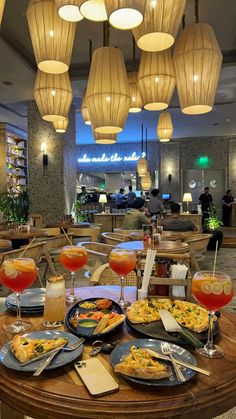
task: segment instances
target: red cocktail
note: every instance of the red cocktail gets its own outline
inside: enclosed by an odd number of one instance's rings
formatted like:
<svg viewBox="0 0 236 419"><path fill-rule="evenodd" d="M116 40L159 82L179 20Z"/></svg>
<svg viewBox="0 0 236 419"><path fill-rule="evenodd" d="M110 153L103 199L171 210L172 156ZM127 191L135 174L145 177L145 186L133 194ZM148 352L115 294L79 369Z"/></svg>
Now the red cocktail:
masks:
<svg viewBox="0 0 236 419"><path fill-rule="evenodd" d="M109 257L109 264L112 270L117 273L120 277L121 285L121 291L120 298L118 302L121 306L123 308L127 307L130 303L124 300L124 284L125 276L133 270L136 266L137 261L135 252L131 250L119 249L118 248L112 250Z"/></svg>
<svg viewBox="0 0 236 419"><path fill-rule="evenodd" d="M8 259L4 261L0 269L0 282L6 287L10 289L16 293L17 303L17 318L16 322L5 328L11 333L17 333L22 332L26 330L31 326L30 323L22 322L21 317L20 304L21 292L33 284L37 276L37 269L34 260L25 258L21 258L17 259Z"/></svg>
<svg viewBox="0 0 236 419"><path fill-rule="evenodd" d="M224 352L217 346L213 345L212 325L215 311L218 310L230 302L233 296L233 288L232 283L230 277L226 274L220 272L204 271L199 271L201 272L196 272L192 281L192 294L197 301L206 308L209 312L209 326L208 341L206 345L202 349L198 350L202 355L212 358L219 358L223 356Z"/></svg>
<svg viewBox="0 0 236 419"><path fill-rule="evenodd" d="M72 302L77 302L78 300L79 299L75 297L74 292L74 288L75 272L79 269L83 267L87 262L87 254L86 250L82 247L72 246L64 246L60 254L60 263L67 269L71 272L72 285L71 289L70 296L67 297L67 301L71 303Z"/></svg>

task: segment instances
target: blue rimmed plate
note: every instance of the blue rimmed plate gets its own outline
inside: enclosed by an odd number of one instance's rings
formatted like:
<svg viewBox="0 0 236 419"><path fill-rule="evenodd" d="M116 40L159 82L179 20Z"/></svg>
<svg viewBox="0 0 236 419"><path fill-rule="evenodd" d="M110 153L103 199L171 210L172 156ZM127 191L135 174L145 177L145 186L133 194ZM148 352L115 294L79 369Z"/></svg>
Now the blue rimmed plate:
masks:
<svg viewBox="0 0 236 419"><path fill-rule="evenodd" d="M31 288L33 289L29 289L25 290L22 294L21 301L21 308L24 309L39 308L44 307L45 299L45 288ZM13 307L16 307L17 302L15 293L13 293L8 296L5 303Z"/></svg>
<svg viewBox="0 0 236 419"><path fill-rule="evenodd" d="M42 362L42 359L34 362L28 365L21 367L19 362L12 353L10 349L10 342L7 342L2 348L0 352L0 360L5 367L18 371L25 372L34 372L39 367ZM46 367L46 370L54 369L65 365L75 360L82 354L83 350L83 345L80 345L78 348L72 351L60 351L54 358L48 367ZM39 331L25 334L24 336L31 339L53 339L61 337L68 339L68 344L76 343L79 339L75 336L70 333L61 331L51 330L53 331Z"/></svg>
<svg viewBox="0 0 236 419"><path fill-rule="evenodd" d="M132 345L138 348L150 349L157 352L161 354L161 345L162 341L151 339L136 339L119 345L112 351L110 359L112 367L114 368L116 364L120 363L129 352ZM132 383L146 386L157 387L169 387L179 385L184 383L177 380L171 363L160 359L157 361L164 364L173 372L170 377L157 380L140 379L121 374L123 378ZM170 346L173 353L174 357L185 362L196 366L197 364L195 359L191 353L185 349L177 345L168 342ZM196 374L196 372L188 368L183 368L182 366L186 382L193 378Z"/></svg>

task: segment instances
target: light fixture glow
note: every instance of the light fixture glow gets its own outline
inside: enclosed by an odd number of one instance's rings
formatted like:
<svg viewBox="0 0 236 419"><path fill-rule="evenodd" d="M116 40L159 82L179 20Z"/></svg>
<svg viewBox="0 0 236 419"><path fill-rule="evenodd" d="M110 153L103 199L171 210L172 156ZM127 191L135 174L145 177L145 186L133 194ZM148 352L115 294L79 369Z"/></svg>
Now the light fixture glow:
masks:
<svg viewBox="0 0 236 419"><path fill-rule="evenodd" d="M168 112L165 111L161 112L158 120L157 129L157 135L159 139L160 142L169 142L172 137L173 133L173 126L171 116L172 115Z"/></svg>
<svg viewBox="0 0 236 419"><path fill-rule="evenodd" d="M52 37L54 37L54 31L52 30L49 31L49 36Z"/></svg>
<svg viewBox="0 0 236 419"><path fill-rule="evenodd" d="M47 151L47 146L46 142L42 142L41 145L41 151L44 153L48 152Z"/></svg>
<svg viewBox="0 0 236 419"><path fill-rule="evenodd" d="M65 133L67 129L69 122L68 118L67 117L64 121L62 120L52 122L53 126L53 127L57 133Z"/></svg>
<svg viewBox="0 0 236 419"><path fill-rule="evenodd" d="M107 15L104 3L104 0L80 0L81 5L80 8L80 12L86 19L94 21L106 21L107 19Z"/></svg>
<svg viewBox="0 0 236 419"><path fill-rule="evenodd" d="M55 3L59 16L66 21L75 22L82 21L83 17L79 10L79 5L80 7L81 1L79 0L55 0Z"/></svg>
<svg viewBox="0 0 236 419"><path fill-rule="evenodd" d="M105 5L107 12L109 23L114 27L121 30L127 30L132 29L138 26L142 23L144 14L145 6L146 1L142 0L143 1L137 0L104 0Z"/></svg>
<svg viewBox="0 0 236 419"><path fill-rule="evenodd" d="M130 106L129 111L131 113L137 113L141 111L142 109L142 101L141 94L139 89L137 79L138 81L138 76L137 72L130 72L132 73L128 73L128 80L130 92L131 100L132 101Z"/></svg>
<svg viewBox="0 0 236 419"><path fill-rule="evenodd" d="M85 88L84 91L82 99L81 109L81 113L83 120L86 125L91 125L91 122L87 106L86 101L86 94L87 88Z"/></svg>
<svg viewBox="0 0 236 419"><path fill-rule="evenodd" d="M93 129L93 134L95 143L98 144L115 144L117 140L117 134L104 134L96 132Z"/></svg>

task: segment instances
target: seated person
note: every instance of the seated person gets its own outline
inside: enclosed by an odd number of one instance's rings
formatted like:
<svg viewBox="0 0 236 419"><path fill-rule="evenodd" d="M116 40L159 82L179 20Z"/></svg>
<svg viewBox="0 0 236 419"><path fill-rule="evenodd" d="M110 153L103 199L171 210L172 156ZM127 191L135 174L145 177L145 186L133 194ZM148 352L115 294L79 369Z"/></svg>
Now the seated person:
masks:
<svg viewBox="0 0 236 419"><path fill-rule="evenodd" d="M159 198L159 189L153 189L151 193L152 195L152 196L148 203L148 210L152 217L154 215L162 214L164 210L164 208L163 204Z"/></svg>
<svg viewBox="0 0 236 419"><path fill-rule="evenodd" d="M151 224L151 221L147 218L143 212L145 203L144 199L140 198L136 198L134 202L133 201L132 209L131 209L125 214L124 219L123 228L127 230L135 230L142 229L143 224Z"/></svg>
<svg viewBox="0 0 236 419"><path fill-rule="evenodd" d="M184 232L189 231L193 231L197 230L197 228L191 221L180 216L180 205L177 203L172 203L170 206L171 213L171 217L163 220L162 224L163 226L163 230L168 231Z"/></svg>

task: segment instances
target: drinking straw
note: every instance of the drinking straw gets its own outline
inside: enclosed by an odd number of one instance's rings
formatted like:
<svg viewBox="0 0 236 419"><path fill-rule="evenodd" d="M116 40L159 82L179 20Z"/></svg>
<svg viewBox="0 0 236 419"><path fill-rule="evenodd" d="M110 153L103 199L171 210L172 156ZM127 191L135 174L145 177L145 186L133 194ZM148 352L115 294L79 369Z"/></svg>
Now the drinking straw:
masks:
<svg viewBox="0 0 236 419"><path fill-rule="evenodd" d="M216 264L218 249L218 240L216 243L215 254L214 258L213 271L213 279L215 275Z"/></svg>
<svg viewBox="0 0 236 419"><path fill-rule="evenodd" d="M70 239L63 227L61 227L63 232L67 239L70 245L73 246L73 244Z"/></svg>
<svg viewBox="0 0 236 419"><path fill-rule="evenodd" d="M22 257L26 251L26 249L27 251L29 247L30 248L36 237L33 237L33 238L29 244L24 248L23 252L19 255L17 259L22 258Z"/></svg>
<svg viewBox="0 0 236 419"><path fill-rule="evenodd" d="M155 259L156 251L157 250L154 250L148 249L146 259L143 278L142 284L142 288L141 286L142 291L147 291L151 275L153 264Z"/></svg>

